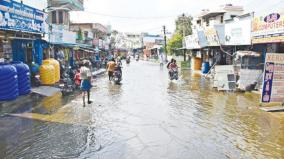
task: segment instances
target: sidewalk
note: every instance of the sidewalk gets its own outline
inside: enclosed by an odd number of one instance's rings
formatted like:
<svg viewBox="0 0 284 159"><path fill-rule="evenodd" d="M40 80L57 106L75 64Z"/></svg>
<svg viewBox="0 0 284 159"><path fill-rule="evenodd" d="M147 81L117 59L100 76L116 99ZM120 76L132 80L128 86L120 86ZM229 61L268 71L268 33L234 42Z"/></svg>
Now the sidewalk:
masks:
<svg viewBox="0 0 284 159"><path fill-rule="evenodd" d="M35 92L33 92L28 95L24 96L20 96L16 99L12 101L0 101L0 116L3 115L13 113L20 111L24 112L28 112L33 110L33 108L40 106L43 101L48 98L52 98L56 93L51 95L50 93L49 96L49 97L38 94ZM103 76L106 71L106 69L102 69L92 72L92 75L95 77ZM76 91L73 93L69 95L74 95ZM64 97L60 97L64 100ZM76 98L75 96L74 98Z"/></svg>

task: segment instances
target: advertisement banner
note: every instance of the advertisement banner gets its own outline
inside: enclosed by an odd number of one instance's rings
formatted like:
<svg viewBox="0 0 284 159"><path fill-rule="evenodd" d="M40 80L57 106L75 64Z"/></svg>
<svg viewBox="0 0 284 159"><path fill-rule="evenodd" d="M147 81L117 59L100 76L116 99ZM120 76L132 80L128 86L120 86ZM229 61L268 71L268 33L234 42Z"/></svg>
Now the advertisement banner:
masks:
<svg viewBox="0 0 284 159"><path fill-rule="evenodd" d="M263 85L263 89L261 101L264 103L271 103L273 102L280 103L284 102L284 54L274 53L267 53L266 55L266 59L264 71Z"/></svg>
<svg viewBox="0 0 284 159"><path fill-rule="evenodd" d="M69 31L66 26L58 25L52 25L52 31L50 35L50 42L53 43L62 43L75 44L76 42L76 32Z"/></svg>
<svg viewBox="0 0 284 159"><path fill-rule="evenodd" d="M234 20L228 21L225 25L225 45L251 45L251 16L247 16L249 17L239 18L237 19L239 20Z"/></svg>
<svg viewBox="0 0 284 159"><path fill-rule="evenodd" d="M272 13L265 16L259 16L254 18L252 26L252 43L256 44L257 43L269 43L284 42L284 12L280 13Z"/></svg>
<svg viewBox="0 0 284 159"><path fill-rule="evenodd" d="M18 31L35 33L39 34L44 33L45 29L44 23L45 21L46 16L44 12L40 10L31 7L23 4L24 3L19 3L12 0L1 0L0 3L0 29L3 30L13 30Z"/></svg>
<svg viewBox="0 0 284 159"><path fill-rule="evenodd" d="M192 35L189 35L185 37L184 42L185 40L185 45L186 49L200 49L201 47L199 44L199 40L198 35L196 31L193 31Z"/></svg>
<svg viewBox="0 0 284 159"><path fill-rule="evenodd" d="M213 27L209 27L204 30L204 31L207 41L208 46L220 46L220 45L216 29Z"/></svg>

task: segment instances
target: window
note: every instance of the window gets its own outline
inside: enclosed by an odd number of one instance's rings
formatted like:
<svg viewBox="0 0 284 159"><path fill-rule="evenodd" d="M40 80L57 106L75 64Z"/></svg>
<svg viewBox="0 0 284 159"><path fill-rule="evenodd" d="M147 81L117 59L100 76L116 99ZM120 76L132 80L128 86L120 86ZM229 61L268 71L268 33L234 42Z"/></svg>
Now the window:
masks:
<svg viewBox="0 0 284 159"><path fill-rule="evenodd" d="M224 22L224 18L225 17L221 16L220 21L222 24Z"/></svg>
<svg viewBox="0 0 284 159"><path fill-rule="evenodd" d="M62 24L63 24L63 11L58 11L58 14L59 22L57 23Z"/></svg>
<svg viewBox="0 0 284 159"><path fill-rule="evenodd" d="M56 11L52 11L52 18L51 16L52 20L52 23L55 24L56 24L56 18L57 20L56 15Z"/></svg>

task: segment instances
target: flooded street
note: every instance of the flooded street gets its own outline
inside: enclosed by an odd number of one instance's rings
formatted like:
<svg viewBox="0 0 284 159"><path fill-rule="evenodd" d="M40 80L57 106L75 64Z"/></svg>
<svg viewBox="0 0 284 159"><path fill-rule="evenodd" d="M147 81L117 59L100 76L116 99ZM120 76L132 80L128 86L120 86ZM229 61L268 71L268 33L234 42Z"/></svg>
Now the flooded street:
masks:
<svg viewBox="0 0 284 159"><path fill-rule="evenodd" d="M91 95L94 103L83 108L80 96L70 103L64 106L56 104L57 100L61 100L60 96L45 101L47 106L38 107L31 110L26 110L7 115L0 118L0 158L21 158L25 159L40 158L69 158L114 159L164 159L209 158L220 159L225 158L240 159L255 158L260 159L275 158L279 159L284 158L284 122L283 113L268 113L260 111L257 107L259 102L259 96L254 94L224 93L213 90L210 81L197 74L191 74L188 70L182 71L180 81L169 82L166 68L161 68L155 63L140 61L132 61L129 66L124 64L122 85L115 85L108 81L107 77L102 77L95 80Z"/></svg>

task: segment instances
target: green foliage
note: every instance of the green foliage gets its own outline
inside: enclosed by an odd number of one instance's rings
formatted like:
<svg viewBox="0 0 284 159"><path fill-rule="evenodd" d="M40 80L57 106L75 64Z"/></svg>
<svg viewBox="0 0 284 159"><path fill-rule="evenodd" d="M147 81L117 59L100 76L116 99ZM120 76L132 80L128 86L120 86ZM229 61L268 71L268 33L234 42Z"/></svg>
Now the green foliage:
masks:
<svg viewBox="0 0 284 159"><path fill-rule="evenodd" d="M81 28L79 28L79 31L77 33L77 40L83 40L83 34Z"/></svg>
<svg viewBox="0 0 284 159"><path fill-rule="evenodd" d="M193 34L192 33L192 18L191 16L181 15L182 16L178 16L178 19L177 17L175 24L176 22L176 28L175 32L181 35L183 35L183 31L184 29L185 36Z"/></svg>
<svg viewBox="0 0 284 159"><path fill-rule="evenodd" d="M177 34L175 34L173 36L168 42L167 46L167 50L169 54L174 54L172 53L177 52L176 49L182 48L182 42L183 38L181 34L175 33Z"/></svg>

